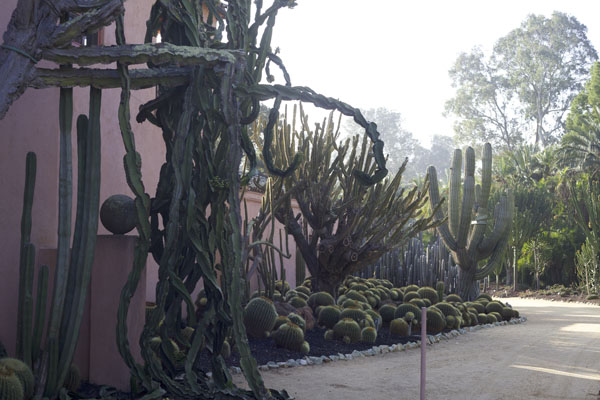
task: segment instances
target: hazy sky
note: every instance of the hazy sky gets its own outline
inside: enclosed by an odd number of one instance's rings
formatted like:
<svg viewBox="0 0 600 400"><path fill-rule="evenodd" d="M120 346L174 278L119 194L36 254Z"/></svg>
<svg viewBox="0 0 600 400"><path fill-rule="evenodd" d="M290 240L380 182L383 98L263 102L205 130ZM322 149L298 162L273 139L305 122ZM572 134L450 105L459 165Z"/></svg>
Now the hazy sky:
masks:
<svg viewBox="0 0 600 400"><path fill-rule="evenodd" d="M292 84L309 86L318 92L341 100L359 108L384 107L398 111L402 114L404 127L428 146L433 134L453 135L452 121L442 115L444 104L454 93L448 73L460 52L468 52L475 46L481 46L486 52L492 49L495 41L520 25L530 13L548 16L555 10L574 16L588 28L588 37L596 49L600 52L600 2L596 0L550 0L460 1L348 0L297 0L298 6L291 10L285 9L279 13L272 44L281 48L281 56L291 76Z"/></svg>

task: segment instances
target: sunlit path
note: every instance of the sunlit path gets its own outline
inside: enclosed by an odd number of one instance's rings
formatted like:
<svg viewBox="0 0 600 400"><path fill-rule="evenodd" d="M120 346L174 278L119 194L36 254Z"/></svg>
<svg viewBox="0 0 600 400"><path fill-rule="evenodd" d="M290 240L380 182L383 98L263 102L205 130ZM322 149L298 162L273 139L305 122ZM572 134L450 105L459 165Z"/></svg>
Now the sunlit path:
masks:
<svg viewBox="0 0 600 400"><path fill-rule="evenodd" d="M444 341L427 349L427 399L478 399L482 400L517 399L596 399L600 385L600 307L538 300L516 299L504 299L529 319L525 324L502 326L466 334L449 341ZM269 387L286 388L290 394L298 399L370 399L419 399L419 350L404 352L316 366L270 371L262 374Z"/></svg>

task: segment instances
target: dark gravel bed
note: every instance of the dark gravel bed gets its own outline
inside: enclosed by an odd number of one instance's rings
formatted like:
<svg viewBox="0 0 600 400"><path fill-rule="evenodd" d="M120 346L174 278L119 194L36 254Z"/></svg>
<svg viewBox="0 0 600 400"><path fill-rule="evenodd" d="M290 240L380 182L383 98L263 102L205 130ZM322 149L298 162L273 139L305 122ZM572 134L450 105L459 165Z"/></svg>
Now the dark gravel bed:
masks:
<svg viewBox="0 0 600 400"><path fill-rule="evenodd" d="M305 339L310 345L310 351L308 356L337 355L338 353L347 354L355 350L366 350L378 345L391 345L400 343L404 344L410 341L419 341L421 337L417 336L400 337L390 335L388 329L383 329L379 331L376 343L372 344L364 343L359 343L347 344L338 340L328 341L324 339L325 328L315 328L305 333ZM271 361L276 362L286 361L290 359L300 359L306 356L302 353L276 347L275 341L271 338L264 339L250 339L249 342L251 351L256 360L258 365L264 365ZM225 360L228 366L239 366L239 355L234 353L233 355Z"/></svg>

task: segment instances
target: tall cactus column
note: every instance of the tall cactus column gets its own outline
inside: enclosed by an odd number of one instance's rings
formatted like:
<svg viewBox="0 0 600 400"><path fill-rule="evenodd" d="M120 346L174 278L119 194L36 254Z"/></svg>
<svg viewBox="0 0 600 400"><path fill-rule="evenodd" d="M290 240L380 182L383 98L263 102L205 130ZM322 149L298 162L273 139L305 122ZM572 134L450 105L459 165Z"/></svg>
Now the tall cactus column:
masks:
<svg viewBox="0 0 600 400"><path fill-rule="evenodd" d="M475 154L472 148L468 147L465 152L464 178L461 183L462 153L458 148L454 151L449 182L448 220L437 228L445 245L460 268L457 291L463 299L470 300L476 297L479 291L477 281L487 276L501 260L510 235L514 203L512 193L504 193L494 209L494 224L492 229L486 228L491 219L488 213L488 203L491 185L492 155L491 145L486 143L483 150L481 185L475 183L474 173L475 169ZM431 181L429 191L432 209L436 211L433 218L439 222L445 217L437 206L440 201L436 168L430 165L428 172ZM488 259L484 267L479 267L479 261Z"/></svg>

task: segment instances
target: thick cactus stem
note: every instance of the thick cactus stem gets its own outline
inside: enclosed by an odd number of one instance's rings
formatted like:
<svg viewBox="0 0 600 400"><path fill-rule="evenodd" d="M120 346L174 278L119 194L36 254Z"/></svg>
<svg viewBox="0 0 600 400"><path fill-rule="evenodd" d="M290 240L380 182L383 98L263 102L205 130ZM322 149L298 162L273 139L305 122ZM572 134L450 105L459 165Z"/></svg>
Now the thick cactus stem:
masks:
<svg viewBox="0 0 600 400"><path fill-rule="evenodd" d="M465 152L465 158L464 179L461 188L460 169L462 158L460 150L455 150L452 162L452 169L449 184L448 220L437 228L444 243L451 253L453 258L460 268L459 279L457 290L459 295L466 300L473 300L478 295L478 288L475 281L486 276L501 259L509 237L514 205L514 201L511 193L503 195L495 209L494 216L494 227L490 234L485 235L488 218L488 205L491 183L491 173L492 159L491 146L488 142L484 147L482 165L482 181L481 186L476 186L474 177L475 161L474 150L469 147ZM440 201L436 170L433 166L428 168L431 182L429 192L432 209L436 209ZM434 213L434 219L441 222L444 216L439 210ZM490 259L484 267L478 268L478 262L485 259ZM458 213L460 196L462 192L462 197L460 215Z"/></svg>

